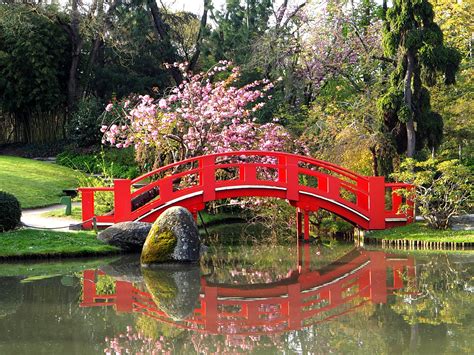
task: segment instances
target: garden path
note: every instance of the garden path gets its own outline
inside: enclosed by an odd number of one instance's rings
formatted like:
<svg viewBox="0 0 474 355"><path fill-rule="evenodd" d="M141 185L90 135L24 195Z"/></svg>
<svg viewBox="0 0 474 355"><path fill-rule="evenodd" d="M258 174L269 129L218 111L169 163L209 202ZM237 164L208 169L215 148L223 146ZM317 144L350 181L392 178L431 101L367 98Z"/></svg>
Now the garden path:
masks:
<svg viewBox="0 0 474 355"><path fill-rule="evenodd" d="M68 216L60 217L48 217L43 215L44 213L53 211L59 209L64 208L66 206L59 204L49 206L40 208L22 209L22 217L21 219L22 223L28 227L39 228L64 230L68 230L70 224L77 224L81 222ZM73 206L80 206L80 203L73 203Z"/></svg>

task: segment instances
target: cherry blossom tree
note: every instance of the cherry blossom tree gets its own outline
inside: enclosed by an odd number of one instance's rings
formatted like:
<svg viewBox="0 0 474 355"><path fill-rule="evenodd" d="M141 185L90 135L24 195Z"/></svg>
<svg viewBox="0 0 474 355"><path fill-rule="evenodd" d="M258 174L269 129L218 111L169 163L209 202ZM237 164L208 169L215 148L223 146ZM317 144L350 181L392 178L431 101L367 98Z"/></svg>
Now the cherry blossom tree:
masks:
<svg viewBox="0 0 474 355"><path fill-rule="evenodd" d="M186 71L187 63L172 65L179 69L185 79L179 86L170 89L163 97L155 99L147 95L108 104L106 110L109 124L104 124L100 130L104 133L103 142L121 149L133 145L139 154L143 152L154 157L154 166L178 161L191 157L205 154L254 149L269 151L295 151L303 146L297 143L285 128L277 123L278 119L266 124L257 124L253 114L265 105L265 99L271 99L269 92L275 85L267 79L259 80L237 87L241 69L226 61L221 61L207 72L195 74Z"/></svg>

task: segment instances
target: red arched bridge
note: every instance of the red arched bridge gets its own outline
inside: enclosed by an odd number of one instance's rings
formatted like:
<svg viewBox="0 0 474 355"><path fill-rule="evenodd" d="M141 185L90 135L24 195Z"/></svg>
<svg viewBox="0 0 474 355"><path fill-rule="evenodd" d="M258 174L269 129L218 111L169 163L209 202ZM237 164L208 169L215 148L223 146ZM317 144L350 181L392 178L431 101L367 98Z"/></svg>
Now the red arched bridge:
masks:
<svg viewBox="0 0 474 355"><path fill-rule="evenodd" d="M245 197L270 197L288 200L297 210L298 232L300 236L304 225L305 239L309 236L309 213L314 212L321 208L336 214L362 229L368 230L383 229L406 224L411 222L413 215L411 207L407 212L399 212L404 198L395 192L400 189L409 189L410 185L402 183L386 183L383 177L363 176L331 163L307 157L281 152L241 151L200 156L165 166L132 180L128 179L115 179L112 187L84 187L79 189L82 194L82 215L84 228L92 228L92 218L101 226L126 221L140 221L153 222L163 211L172 206L183 206L190 210L194 215L205 207L206 202L222 199ZM94 196L95 192L112 192L114 196L114 212L107 215L97 215L94 209ZM138 208L132 209L132 200L153 192L154 198Z"/></svg>
<svg viewBox="0 0 474 355"><path fill-rule="evenodd" d="M206 281L205 277L201 277L201 291L198 304L192 315L181 321L174 320L163 311L153 299L153 295L129 281L116 280L114 294L97 294L98 276L106 274L99 270L84 270L83 297L80 307L97 307L112 306L119 312L143 314L160 322L172 324L176 327L211 334L254 335L285 332L299 329L333 319L353 311L368 302L379 304L387 302L387 297L395 292L405 293L408 283L415 283L414 259L392 255L387 255L383 252L360 250L355 249L337 261L318 270L311 270L301 267L290 272L287 278L271 283L246 285L224 284L213 284Z"/></svg>

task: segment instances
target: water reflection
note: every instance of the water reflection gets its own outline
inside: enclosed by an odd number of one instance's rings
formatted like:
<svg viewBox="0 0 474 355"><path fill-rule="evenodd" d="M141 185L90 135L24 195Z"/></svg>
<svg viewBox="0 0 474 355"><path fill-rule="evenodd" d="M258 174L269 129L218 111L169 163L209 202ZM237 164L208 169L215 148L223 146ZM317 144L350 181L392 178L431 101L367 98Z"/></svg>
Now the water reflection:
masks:
<svg viewBox="0 0 474 355"><path fill-rule="evenodd" d="M185 329L205 334L233 336L229 339L235 346L238 342L241 348L246 342L246 337L275 334L293 331L332 320L355 310L367 303L382 304L387 302L387 296L397 290L401 290L410 283L414 283L414 259L410 257L396 257L380 251L369 251L361 249L353 249L344 256L320 269L314 270L310 268L309 256L311 255L308 244L303 251L306 255L305 261L276 281L264 283L217 283L208 281L209 276L200 276L200 267L188 265L142 270L143 280L136 282L121 280L114 280L114 292L105 294L98 290L98 282L105 273L100 270L84 270L83 297L80 307L114 307L117 312L133 312L150 318L165 324L170 324L177 329ZM261 270L246 270L250 280L254 271L261 274ZM189 308L195 304L194 309Z"/></svg>
<svg viewBox="0 0 474 355"><path fill-rule="evenodd" d="M38 354L163 353L313 353L318 354L335 353L469 353L472 349L472 336L474 329L474 286L473 282L474 254L419 253L388 253L378 250L355 249L346 244L331 249L308 246L297 252L293 247L224 247L211 251L200 265L174 265L142 270L136 256L99 263L84 264L64 265L66 272L61 274L60 265L35 265L28 269L18 265L1 265L0 274L0 354Z"/></svg>

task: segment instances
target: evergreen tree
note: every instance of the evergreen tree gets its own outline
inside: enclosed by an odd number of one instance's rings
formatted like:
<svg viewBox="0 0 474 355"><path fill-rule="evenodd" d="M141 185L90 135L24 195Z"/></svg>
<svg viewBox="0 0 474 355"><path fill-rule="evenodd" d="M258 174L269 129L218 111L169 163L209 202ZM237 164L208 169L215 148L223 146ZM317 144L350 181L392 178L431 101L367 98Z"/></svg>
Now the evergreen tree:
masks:
<svg viewBox="0 0 474 355"><path fill-rule="evenodd" d="M443 44L443 33L439 27L434 21L434 13L431 4L426 0L394 0L393 5L386 13L386 20L383 33L383 44L385 55L396 58L396 67L391 76L389 89L379 102L386 128L395 135L398 153L405 153L409 157L413 157L416 150L428 145L432 149L436 148L441 142L443 127L442 117L438 113L431 111L429 91L424 85L431 86L435 84L438 73L444 74L444 84L453 84L455 80L455 74L459 67L461 57L458 51Z"/></svg>

